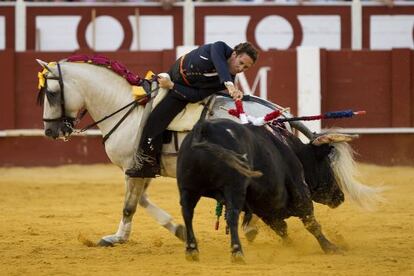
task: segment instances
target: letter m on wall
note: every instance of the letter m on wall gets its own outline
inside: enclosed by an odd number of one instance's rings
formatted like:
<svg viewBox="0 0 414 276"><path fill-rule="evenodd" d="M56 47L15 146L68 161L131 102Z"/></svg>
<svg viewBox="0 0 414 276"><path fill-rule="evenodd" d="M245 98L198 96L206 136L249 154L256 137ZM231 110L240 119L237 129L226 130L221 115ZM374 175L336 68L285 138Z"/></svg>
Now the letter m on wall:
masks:
<svg viewBox="0 0 414 276"><path fill-rule="evenodd" d="M260 67L257 73L252 86L250 87L247 81L247 79L244 73L241 73L236 76L236 81L240 86L241 90L246 94L250 94L255 95L255 94L262 98L267 99L267 77L268 73L271 69L271 67ZM255 91L258 89L259 87L259 91Z"/></svg>

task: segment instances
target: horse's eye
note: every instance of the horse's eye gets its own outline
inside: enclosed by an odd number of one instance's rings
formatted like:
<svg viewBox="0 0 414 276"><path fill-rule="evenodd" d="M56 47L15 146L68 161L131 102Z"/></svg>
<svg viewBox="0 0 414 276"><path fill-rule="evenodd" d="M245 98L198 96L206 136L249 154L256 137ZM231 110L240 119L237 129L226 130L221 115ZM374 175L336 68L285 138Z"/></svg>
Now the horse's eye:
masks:
<svg viewBox="0 0 414 276"><path fill-rule="evenodd" d="M59 98L58 97L59 93L55 92L50 92L52 91L47 90L45 93L48 101L50 105L56 104Z"/></svg>

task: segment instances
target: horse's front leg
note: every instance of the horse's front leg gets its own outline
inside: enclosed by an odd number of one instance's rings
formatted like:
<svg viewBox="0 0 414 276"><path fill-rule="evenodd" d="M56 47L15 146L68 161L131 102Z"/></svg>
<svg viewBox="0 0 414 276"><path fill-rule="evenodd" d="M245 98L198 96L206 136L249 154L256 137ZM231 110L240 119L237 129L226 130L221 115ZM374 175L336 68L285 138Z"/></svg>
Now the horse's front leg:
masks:
<svg viewBox="0 0 414 276"><path fill-rule="evenodd" d="M98 244L100 246L113 246L118 243L123 243L127 241L129 237L131 232L132 222L133 215L135 214L138 202L145 189L148 180L140 178L131 178L126 175L126 192L125 196L123 212L123 216L119 225L118 230L115 234L106 236L101 239Z"/></svg>

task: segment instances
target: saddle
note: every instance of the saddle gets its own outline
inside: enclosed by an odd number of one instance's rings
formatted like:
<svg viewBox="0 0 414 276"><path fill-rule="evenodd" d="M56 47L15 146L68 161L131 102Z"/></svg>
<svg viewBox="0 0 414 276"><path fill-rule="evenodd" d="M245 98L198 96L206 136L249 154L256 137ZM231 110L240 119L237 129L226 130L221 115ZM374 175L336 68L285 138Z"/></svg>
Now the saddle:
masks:
<svg viewBox="0 0 414 276"><path fill-rule="evenodd" d="M184 109L174 118L167 128L167 130L179 132L184 132L191 131L194 126L201 117L204 109L210 105L210 107L212 103L211 99L215 96L210 96L202 101L195 103L188 103ZM168 89L159 88L157 96L154 98L152 108L153 110L159 103L168 93Z"/></svg>

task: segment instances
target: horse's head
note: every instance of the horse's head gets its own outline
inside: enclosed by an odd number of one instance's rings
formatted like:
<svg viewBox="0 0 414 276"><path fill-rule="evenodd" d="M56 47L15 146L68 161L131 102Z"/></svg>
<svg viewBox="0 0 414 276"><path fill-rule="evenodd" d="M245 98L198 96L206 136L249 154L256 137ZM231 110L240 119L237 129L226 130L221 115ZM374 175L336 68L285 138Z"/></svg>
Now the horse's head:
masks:
<svg viewBox="0 0 414 276"><path fill-rule="evenodd" d="M313 141L302 149L299 156L302 162L305 172L306 181L310 187L312 195L312 199L316 202L327 205L332 208L338 207L345 200L344 192L341 188L340 180L334 168L335 166L336 158L338 154L335 143L343 143L351 140L356 137L354 136L339 134L325 134L318 137Z"/></svg>
<svg viewBox="0 0 414 276"><path fill-rule="evenodd" d="M67 140L70 135L73 131L74 122L78 112L83 106L83 100L70 83L65 80L65 73L64 66L55 62L47 63L40 60L36 61L43 67L43 71L38 73L39 83L39 88L38 103L43 104L43 117L45 133L46 136L55 139L60 138Z"/></svg>

